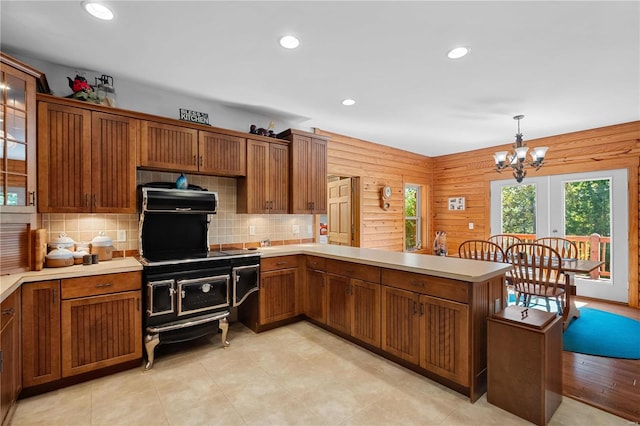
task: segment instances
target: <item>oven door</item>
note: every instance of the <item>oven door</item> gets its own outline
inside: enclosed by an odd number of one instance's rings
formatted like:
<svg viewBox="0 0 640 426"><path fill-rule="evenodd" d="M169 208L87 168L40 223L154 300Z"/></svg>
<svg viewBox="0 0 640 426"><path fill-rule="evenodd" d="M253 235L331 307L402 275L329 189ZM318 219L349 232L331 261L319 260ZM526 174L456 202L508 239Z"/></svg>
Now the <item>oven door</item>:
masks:
<svg viewBox="0 0 640 426"><path fill-rule="evenodd" d="M229 306L229 287L230 275L222 275L192 279L178 280L177 282L178 316L186 315L201 312L210 311Z"/></svg>
<svg viewBox="0 0 640 426"><path fill-rule="evenodd" d="M165 280L151 281L147 282L147 315L150 317L160 315L169 314L174 312L174 299L173 294L175 293L174 280L170 279Z"/></svg>
<svg viewBox="0 0 640 426"><path fill-rule="evenodd" d="M259 264L254 265L232 267L233 298L233 305L234 307L239 305L252 293L259 290Z"/></svg>

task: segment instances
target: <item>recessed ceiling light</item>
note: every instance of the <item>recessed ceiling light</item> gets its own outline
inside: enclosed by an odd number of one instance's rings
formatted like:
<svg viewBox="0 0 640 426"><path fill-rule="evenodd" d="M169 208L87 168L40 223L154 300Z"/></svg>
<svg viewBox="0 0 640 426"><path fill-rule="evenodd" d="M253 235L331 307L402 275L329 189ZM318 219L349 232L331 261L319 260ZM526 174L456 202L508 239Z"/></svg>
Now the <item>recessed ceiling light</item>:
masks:
<svg viewBox="0 0 640 426"><path fill-rule="evenodd" d="M104 20L111 20L115 17L113 13L108 7L101 3L93 1L83 1L82 6L86 12L99 19Z"/></svg>
<svg viewBox="0 0 640 426"><path fill-rule="evenodd" d="M453 49L448 53L448 57L451 59L458 59L463 57L468 54L469 50L468 48L464 47L458 47Z"/></svg>
<svg viewBox="0 0 640 426"><path fill-rule="evenodd" d="M351 99L345 99L340 103L345 106L351 106L355 104L356 102L355 100Z"/></svg>
<svg viewBox="0 0 640 426"><path fill-rule="evenodd" d="M296 37L289 35L285 36L283 36L280 40L280 45L285 48L290 49L294 49L298 47L300 43L298 39Z"/></svg>

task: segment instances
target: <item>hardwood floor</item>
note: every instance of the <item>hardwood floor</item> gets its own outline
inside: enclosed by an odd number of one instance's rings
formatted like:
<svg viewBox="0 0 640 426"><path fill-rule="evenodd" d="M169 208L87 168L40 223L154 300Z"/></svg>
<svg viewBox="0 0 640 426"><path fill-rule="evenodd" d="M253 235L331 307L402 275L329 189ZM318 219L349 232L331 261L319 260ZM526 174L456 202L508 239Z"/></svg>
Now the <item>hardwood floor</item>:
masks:
<svg viewBox="0 0 640 426"><path fill-rule="evenodd" d="M572 398L635 422L640 422L640 360L632 360L600 357L564 351L563 356L563 392L565 396ZM619 304L578 297L576 301L580 305L584 304L588 307L622 315L638 320L640 316L640 310Z"/></svg>

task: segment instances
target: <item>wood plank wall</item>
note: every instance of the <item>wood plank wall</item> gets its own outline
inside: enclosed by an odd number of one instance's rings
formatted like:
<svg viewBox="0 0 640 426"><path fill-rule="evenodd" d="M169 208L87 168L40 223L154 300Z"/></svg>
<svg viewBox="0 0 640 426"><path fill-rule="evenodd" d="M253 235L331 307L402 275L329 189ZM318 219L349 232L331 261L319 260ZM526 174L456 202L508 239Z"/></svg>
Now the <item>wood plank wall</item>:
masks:
<svg viewBox="0 0 640 426"><path fill-rule="evenodd" d="M322 130L316 129L314 133L330 137L328 144L328 176L360 177L360 247L377 248L403 252L404 246L404 183L410 183L424 186L425 205L428 205L432 182L431 161L428 157L386 146ZM387 184L393 189L389 210L383 210L380 201L380 189ZM427 225L424 233L427 239L431 232ZM429 219L425 217L424 223L429 224ZM431 242L426 241L426 245L430 246Z"/></svg>
<svg viewBox="0 0 640 426"><path fill-rule="evenodd" d="M638 285L638 271L640 260L638 249L638 236L640 232L638 219L639 211L638 200L640 193L638 186L638 179L640 159L640 121L627 123L526 141L529 147L542 146L549 146L545 165L538 171L528 171L528 177L624 168L629 170L629 245L630 265L629 278L631 306L638 307L639 290ZM511 144L499 146L433 158L434 185L432 210L433 216L433 230L446 230L449 253L456 253L460 243L467 239L486 239L490 234L490 184L492 180L509 179L510 172L495 173L493 155L496 151L510 149ZM466 211L449 211L447 205L447 197L466 196ZM474 222L474 230L468 230L468 222Z"/></svg>

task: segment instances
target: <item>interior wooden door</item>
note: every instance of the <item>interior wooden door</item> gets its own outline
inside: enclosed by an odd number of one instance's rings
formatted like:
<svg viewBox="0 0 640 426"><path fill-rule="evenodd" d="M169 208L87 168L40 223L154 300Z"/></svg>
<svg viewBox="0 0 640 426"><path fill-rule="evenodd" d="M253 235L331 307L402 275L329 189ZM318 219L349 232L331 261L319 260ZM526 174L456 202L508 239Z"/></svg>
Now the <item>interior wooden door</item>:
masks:
<svg viewBox="0 0 640 426"><path fill-rule="evenodd" d="M50 382L61 378L60 347L60 281L53 280L26 284L22 285L22 312L23 384L24 388Z"/></svg>
<svg viewBox="0 0 640 426"><path fill-rule="evenodd" d="M350 246L352 241L351 226L352 211L351 196L351 178L346 178L328 183L328 236L329 244Z"/></svg>
<svg viewBox="0 0 640 426"><path fill-rule="evenodd" d="M383 350L412 363L418 365L420 360L419 353L420 348L419 341L419 328L420 320L418 307L419 299L418 295L412 292L397 289L386 286L382 286L382 294L381 299L382 307L381 330L381 346Z"/></svg>
<svg viewBox="0 0 640 426"><path fill-rule="evenodd" d="M91 163L92 211L96 213L136 213L136 142L138 130L138 120L127 117L97 112L92 112L92 140Z"/></svg>

